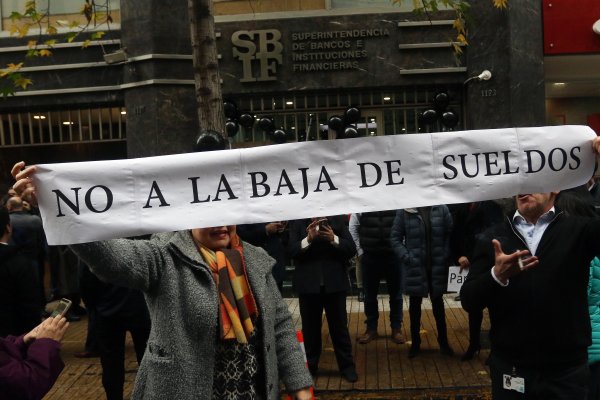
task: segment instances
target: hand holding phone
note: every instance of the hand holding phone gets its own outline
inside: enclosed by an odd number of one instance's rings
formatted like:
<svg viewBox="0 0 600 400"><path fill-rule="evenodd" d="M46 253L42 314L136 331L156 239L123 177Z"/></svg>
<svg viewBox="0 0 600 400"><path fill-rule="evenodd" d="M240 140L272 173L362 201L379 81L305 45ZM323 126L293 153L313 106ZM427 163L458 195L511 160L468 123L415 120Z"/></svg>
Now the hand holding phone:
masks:
<svg viewBox="0 0 600 400"><path fill-rule="evenodd" d="M64 298L62 298L59 302L58 304L51 314L51 317L55 317L60 315L61 317L65 315L71 306L72 304L71 300Z"/></svg>

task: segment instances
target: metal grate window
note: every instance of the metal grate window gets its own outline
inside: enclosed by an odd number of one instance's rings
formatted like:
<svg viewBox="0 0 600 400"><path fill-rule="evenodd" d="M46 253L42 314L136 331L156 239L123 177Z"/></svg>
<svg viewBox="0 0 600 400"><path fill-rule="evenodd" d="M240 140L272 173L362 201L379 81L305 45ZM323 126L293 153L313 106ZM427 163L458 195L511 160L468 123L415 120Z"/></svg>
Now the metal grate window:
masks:
<svg viewBox="0 0 600 400"><path fill-rule="evenodd" d="M462 99L460 87L442 87L430 87L396 88L387 90L323 93L297 94L283 93L278 96L270 95L241 96L234 99L240 111L251 112L257 121L264 116L272 117L276 128L283 128L288 134L289 140L296 141L329 139L326 129L328 118L332 115L343 115L344 110L350 106L356 106L361 110L365 126L364 133L369 134L367 114L373 111L381 111L381 118L376 124L382 124L378 132L385 135L415 133L426 133L448 130L439 121L431 125L420 125L418 115L424 111L433 108L433 98L437 92L446 91L451 99L447 109L459 114L459 124L452 130L460 130L463 125L462 116ZM267 136L256 124L250 129L240 128L239 132L234 138L234 142L242 146L259 144L268 142Z"/></svg>
<svg viewBox="0 0 600 400"><path fill-rule="evenodd" d="M98 108L32 112L0 114L0 147L14 147L65 144L96 142L121 141L126 139L126 112L124 108L118 107Z"/></svg>

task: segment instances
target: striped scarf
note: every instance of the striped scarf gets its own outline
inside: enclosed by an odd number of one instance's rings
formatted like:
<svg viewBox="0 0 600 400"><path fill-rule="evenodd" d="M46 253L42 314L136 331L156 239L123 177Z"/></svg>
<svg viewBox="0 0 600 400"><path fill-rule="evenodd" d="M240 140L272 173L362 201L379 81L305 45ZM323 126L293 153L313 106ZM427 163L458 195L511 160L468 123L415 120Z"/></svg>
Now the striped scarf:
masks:
<svg viewBox="0 0 600 400"><path fill-rule="evenodd" d="M254 322L258 314L256 303L250 288L243 259L241 242L234 229L230 232L231 240L231 249L223 249L215 252L200 244L199 249L204 260L211 268L219 296L219 321L220 339L225 340L237 339L238 343L247 344L250 336L254 330Z"/></svg>

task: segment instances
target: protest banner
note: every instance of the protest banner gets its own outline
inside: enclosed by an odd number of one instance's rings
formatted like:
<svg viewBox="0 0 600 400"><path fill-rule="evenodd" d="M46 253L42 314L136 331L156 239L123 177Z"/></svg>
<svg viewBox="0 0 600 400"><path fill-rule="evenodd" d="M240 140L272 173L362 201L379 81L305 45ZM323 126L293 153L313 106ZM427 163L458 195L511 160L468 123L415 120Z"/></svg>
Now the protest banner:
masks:
<svg viewBox="0 0 600 400"><path fill-rule="evenodd" d="M158 232L234 224L289 220L310 217L488 200L507 197L520 193L545 192L573 187L585 183L593 173L595 158L590 144L596 133L586 126L557 126L553 127L516 128L375 137L287 144L201 153L193 153L125 160L39 165L35 180L40 208L49 244L69 244Z"/></svg>

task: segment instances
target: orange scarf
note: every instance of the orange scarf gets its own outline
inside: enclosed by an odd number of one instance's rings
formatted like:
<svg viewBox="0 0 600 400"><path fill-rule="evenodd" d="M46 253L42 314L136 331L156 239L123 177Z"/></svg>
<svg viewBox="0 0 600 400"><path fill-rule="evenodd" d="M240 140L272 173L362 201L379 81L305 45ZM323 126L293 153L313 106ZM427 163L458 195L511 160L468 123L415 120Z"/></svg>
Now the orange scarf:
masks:
<svg viewBox="0 0 600 400"><path fill-rule="evenodd" d="M238 343L247 344L248 339L254 330L254 323L258 314L257 306L248 282L241 241L234 228L229 233L231 238L230 249L223 249L215 252L200 244L199 250L204 260L211 268L219 296L219 317L220 339L225 340L237 339Z"/></svg>

